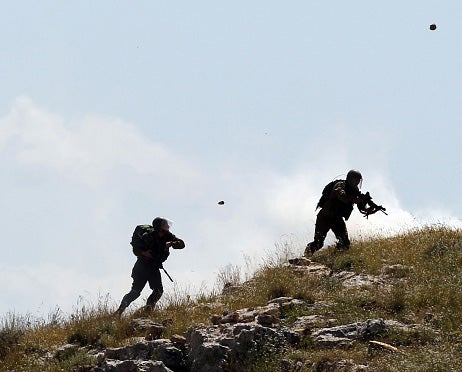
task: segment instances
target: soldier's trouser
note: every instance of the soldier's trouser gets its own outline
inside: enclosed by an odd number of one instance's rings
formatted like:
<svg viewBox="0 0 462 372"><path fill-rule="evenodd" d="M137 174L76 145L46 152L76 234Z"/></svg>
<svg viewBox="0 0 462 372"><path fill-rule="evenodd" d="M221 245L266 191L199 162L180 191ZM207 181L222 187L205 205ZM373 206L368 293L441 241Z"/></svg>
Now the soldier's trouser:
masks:
<svg viewBox="0 0 462 372"><path fill-rule="evenodd" d="M163 293L163 289L160 271L159 269L138 259L133 268L132 273L133 281L131 291L123 297L120 307L124 308L128 307L130 303L137 299L140 295L143 289L148 281L153 293L148 297L146 305L149 306L154 306L161 297Z"/></svg>
<svg viewBox="0 0 462 372"><path fill-rule="evenodd" d="M309 244L311 252L317 251L323 247L324 241L329 230L332 230L338 240L337 247L340 248L348 249L350 245L348 234L345 222L343 217L335 216L331 216L323 213L321 209L317 216L315 228L314 241Z"/></svg>

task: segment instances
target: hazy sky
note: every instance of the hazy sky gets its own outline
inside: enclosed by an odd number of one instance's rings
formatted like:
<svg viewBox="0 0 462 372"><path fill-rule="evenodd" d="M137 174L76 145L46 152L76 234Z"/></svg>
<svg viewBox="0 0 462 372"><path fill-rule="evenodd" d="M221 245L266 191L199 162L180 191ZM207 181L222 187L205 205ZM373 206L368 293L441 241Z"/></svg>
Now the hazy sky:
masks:
<svg viewBox="0 0 462 372"><path fill-rule="evenodd" d="M0 60L0 140L2 249L0 255L0 316L9 311L42 315L57 307L69 313L81 298L86 302L108 293L115 306L131 286L130 271L135 260L129 243L133 229L159 215L174 220L172 231L187 242L184 251L173 251L165 266L180 287L196 291L202 284L212 287L218 272L228 264L243 266L247 257L257 260L275 247L288 242L300 253L313 234L316 202L325 183L355 167L363 172L363 191L370 191L375 201L386 206L390 216L376 215L365 221L356 211L348 225L352 239L368 234L393 232L428 223L441 222L461 226L462 201L458 184L461 175L460 148L461 134L462 1L388 1L384 2L260 1L16 1L1 5ZM164 275L166 293L174 288ZM436 31L428 30L431 23L437 23ZM150 293L147 288L137 304Z"/></svg>

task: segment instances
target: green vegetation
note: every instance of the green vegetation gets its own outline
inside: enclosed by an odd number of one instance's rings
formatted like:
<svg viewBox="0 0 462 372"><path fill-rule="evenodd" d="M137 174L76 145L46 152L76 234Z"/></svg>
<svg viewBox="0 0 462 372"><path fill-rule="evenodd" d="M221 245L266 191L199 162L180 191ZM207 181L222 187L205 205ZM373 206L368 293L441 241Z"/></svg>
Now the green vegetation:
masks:
<svg viewBox="0 0 462 372"><path fill-rule="evenodd" d="M255 272L251 280L241 283L239 289L222 296L218 293L204 293L193 299L185 291L177 290L174 295L165 296L160 307L150 315L153 320L167 324L165 337L185 332L192 325L202 323L211 324L210 316L224 311L264 305L272 298L287 296L304 299L311 303L318 301L328 301L334 304L322 310L313 311L294 309L284 314L283 323L290 324L299 316L324 313L337 319L339 325L374 318L393 319L408 324L417 323L427 325L411 331L394 331L383 334L379 340L399 348L400 353L372 353L366 342L357 343L350 349L319 349L307 335L298 347L287 351L284 355L261 355L248 366L251 371L273 371L282 370L280 359L298 361L306 366L345 359L357 364L365 364L377 371L451 371L462 370L462 231L438 225L410 231L389 238L373 237L353 242L350 251L337 253L332 246L321 251L311 259L326 265L335 272L346 270L364 274L380 275L386 267L394 267L386 275L395 281L387 289L372 287L363 288L342 286L341 281L333 277L304 276L282 265L288 256L298 256L287 247L268 258ZM63 344L74 343L86 347L108 347L125 345L130 335L129 326L133 313L118 320L110 315L114 310L104 298L95 305L82 305L68 318L63 318L58 310L45 321L12 314L1 320L0 335L0 369L14 371L66 371L76 367L95 363L81 349L58 358L46 358ZM228 266L219 275L219 283L237 285L241 281L238 267Z"/></svg>

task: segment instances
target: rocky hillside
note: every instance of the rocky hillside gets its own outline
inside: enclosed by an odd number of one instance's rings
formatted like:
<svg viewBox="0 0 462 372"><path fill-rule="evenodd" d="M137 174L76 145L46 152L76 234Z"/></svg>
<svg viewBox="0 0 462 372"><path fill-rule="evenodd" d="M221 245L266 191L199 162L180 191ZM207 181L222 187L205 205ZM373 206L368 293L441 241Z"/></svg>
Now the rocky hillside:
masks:
<svg viewBox="0 0 462 372"><path fill-rule="evenodd" d="M462 370L462 232L439 226L406 233L390 238L375 238L354 242L349 252L336 252L333 246L322 250L313 257L281 257L264 265L245 283L226 282L221 293L203 296L193 301L188 297L172 298L166 306L146 315L139 311L118 319L110 316L112 309L104 307L76 314L73 319L44 323L28 329L9 326L2 329L0 349L4 370L150 371L381 371Z"/></svg>

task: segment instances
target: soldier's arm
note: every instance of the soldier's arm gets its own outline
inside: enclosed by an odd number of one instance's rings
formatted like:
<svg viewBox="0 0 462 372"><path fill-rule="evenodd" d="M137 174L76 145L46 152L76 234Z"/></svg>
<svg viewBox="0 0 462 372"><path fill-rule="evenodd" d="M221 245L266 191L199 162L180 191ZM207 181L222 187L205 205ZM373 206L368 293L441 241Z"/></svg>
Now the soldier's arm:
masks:
<svg viewBox="0 0 462 372"><path fill-rule="evenodd" d="M345 184L342 182L338 182L338 183L334 185L332 192L334 196L335 197L342 202L347 204L350 203L357 203L360 201L358 197L352 195L348 195L345 190Z"/></svg>
<svg viewBox="0 0 462 372"><path fill-rule="evenodd" d="M169 239L170 243L170 246L175 249L183 249L185 246L185 244L183 240L175 236L174 234L170 233Z"/></svg>

